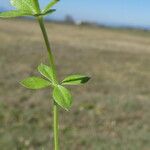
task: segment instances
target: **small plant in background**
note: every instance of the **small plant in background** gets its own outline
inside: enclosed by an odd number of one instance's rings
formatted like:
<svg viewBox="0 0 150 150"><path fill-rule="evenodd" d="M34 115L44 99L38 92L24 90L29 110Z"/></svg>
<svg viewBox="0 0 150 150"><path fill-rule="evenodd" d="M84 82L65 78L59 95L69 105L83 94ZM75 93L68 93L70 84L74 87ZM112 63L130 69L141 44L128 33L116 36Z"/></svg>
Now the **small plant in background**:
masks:
<svg viewBox="0 0 150 150"><path fill-rule="evenodd" d="M53 89L53 95L52 93L53 101L53 105L54 133L54 150L59 150L59 138L58 129L59 131L58 118L59 114L58 111L59 107L61 107L66 110L68 111L71 107L72 103L72 96L70 92L65 86L66 85L78 85L86 83L90 78L86 76L82 75L73 75L66 77L63 81L59 82L58 79L56 71L55 63L50 44L44 23L44 16L51 14L56 10L51 8L60 0L54 0L49 3L42 11L40 7L38 0L11 0L11 5L15 7L17 9L12 11L2 12L0 14L0 18L11 18L25 16L32 16L36 18L38 22L42 32L45 43L47 49L50 66L44 64L40 64L38 67L38 73L39 71L42 77L38 77L32 76L34 77L29 77L20 82L23 86L29 89L40 89L44 88L49 87Z"/></svg>

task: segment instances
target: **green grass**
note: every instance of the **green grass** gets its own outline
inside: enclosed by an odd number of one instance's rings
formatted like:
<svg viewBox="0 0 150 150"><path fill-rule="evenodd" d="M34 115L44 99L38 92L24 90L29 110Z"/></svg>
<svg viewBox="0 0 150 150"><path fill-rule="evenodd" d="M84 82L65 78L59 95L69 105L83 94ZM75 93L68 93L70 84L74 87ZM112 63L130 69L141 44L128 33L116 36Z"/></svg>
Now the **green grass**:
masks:
<svg viewBox="0 0 150 150"><path fill-rule="evenodd" d="M61 146L61 150L70 150L70 145L72 150L149 150L150 144L150 123L149 119L150 109L150 53L149 32L123 30L118 30L99 28L101 29L86 27L79 27L68 25L60 25L51 23L47 25L49 36L53 38L52 43L57 62L57 67L62 80L67 74L76 73L84 73L92 76L92 80L87 85L73 89L74 103L70 114L60 109L60 121L62 122L60 126ZM36 68L40 61L46 64L46 51L44 52L43 42L38 25L32 22L17 20L19 21L0 21L0 66L1 70L0 75L0 150L43 150L52 149L52 141L53 137L52 126L52 104L49 90L35 91L27 90L20 86L18 81L30 75L37 75ZM31 30L25 31L25 27Z"/></svg>

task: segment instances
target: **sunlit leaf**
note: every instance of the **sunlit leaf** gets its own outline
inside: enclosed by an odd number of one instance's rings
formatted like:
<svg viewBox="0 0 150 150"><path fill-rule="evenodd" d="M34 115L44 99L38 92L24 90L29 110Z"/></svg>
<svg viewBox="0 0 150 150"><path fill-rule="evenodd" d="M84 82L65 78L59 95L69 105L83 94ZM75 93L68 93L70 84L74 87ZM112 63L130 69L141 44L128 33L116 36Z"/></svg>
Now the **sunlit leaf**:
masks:
<svg viewBox="0 0 150 150"><path fill-rule="evenodd" d="M3 18L19 17L20 16L36 16L34 17L40 16L44 16L50 14L52 14L55 10L56 9L51 9L52 6L60 0L54 0L50 2L42 12L41 12L38 0L11 0L11 5L15 7L18 10L7 11L9 12L4 12L0 13L0 17Z"/></svg>
<svg viewBox="0 0 150 150"><path fill-rule="evenodd" d="M42 13L41 15L47 15L51 14L56 11L55 9L51 9L47 11Z"/></svg>
<svg viewBox="0 0 150 150"><path fill-rule="evenodd" d="M55 87L53 93L53 97L56 103L59 105L63 108L67 110L69 110L70 106L71 108L72 101L72 97L69 90L62 86L59 85Z"/></svg>
<svg viewBox="0 0 150 150"><path fill-rule="evenodd" d="M54 76L52 68L46 65L42 64L41 63L38 67L38 70L41 74L52 82L54 82Z"/></svg>
<svg viewBox="0 0 150 150"><path fill-rule="evenodd" d="M91 78L86 76L80 75L72 75L67 77L62 81L63 86L64 85L76 85L83 84L89 81L90 79Z"/></svg>
<svg viewBox="0 0 150 150"><path fill-rule="evenodd" d="M22 83L20 84L27 88L32 89L39 89L47 87L51 85L52 84L48 81L38 77L30 77L26 79L25 79L19 83Z"/></svg>
<svg viewBox="0 0 150 150"><path fill-rule="evenodd" d="M45 13L49 11L51 7L55 5L56 3L60 1L61 0L52 0L44 9L42 12Z"/></svg>
<svg viewBox="0 0 150 150"><path fill-rule="evenodd" d="M0 18L11 18L16 17L27 16L32 15L28 13L28 12L16 10L12 10L14 11L1 12L0 14Z"/></svg>
<svg viewBox="0 0 150 150"><path fill-rule="evenodd" d="M15 7L19 10L24 10L29 12L32 13L36 14L37 12L37 10L34 0L11 0L12 7L13 5Z"/></svg>

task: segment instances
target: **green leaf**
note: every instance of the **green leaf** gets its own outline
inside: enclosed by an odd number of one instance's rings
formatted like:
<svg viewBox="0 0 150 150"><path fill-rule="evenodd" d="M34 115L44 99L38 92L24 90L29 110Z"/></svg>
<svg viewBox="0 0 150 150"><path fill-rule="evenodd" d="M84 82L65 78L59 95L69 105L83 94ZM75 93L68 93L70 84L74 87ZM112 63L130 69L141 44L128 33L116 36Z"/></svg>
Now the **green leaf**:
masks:
<svg viewBox="0 0 150 150"><path fill-rule="evenodd" d="M27 88L32 89L39 89L47 87L51 85L52 84L48 81L38 77L30 77L20 82L21 84L22 85Z"/></svg>
<svg viewBox="0 0 150 150"><path fill-rule="evenodd" d="M38 67L38 71L45 77L51 81L53 84L54 80L54 76L52 68L49 67L49 66L42 64L41 63Z"/></svg>
<svg viewBox="0 0 150 150"><path fill-rule="evenodd" d="M57 10L55 9L51 9L41 14L42 15L46 15L51 14Z"/></svg>
<svg viewBox="0 0 150 150"><path fill-rule="evenodd" d="M36 0L11 0L12 7L13 5L15 7L19 10L23 10L33 14L39 13L37 11L37 9L34 1Z"/></svg>
<svg viewBox="0 0 150 150"><path fill-rule="evenodd" d="M89 81L90 79L91 78L86 76L80 75L73 75L69 76L62 81L62 84L65 85L76 85L83 84Z"/></svg>
<svg viewBox="0 0 150 150"><path fill-rule="evenodd" d="M69 90L62 86L58 85L54 88L53 95L53 97L56 103L59 105L63 108L67 110L71 107L72 101L72 97Z"/></svg>
<svg viewBox="0 0 150 150"><path fill-rule="evenodd" d="M14 11L1 12L0 14L0 18L11 18L16 17L27 16L32 15L28 13L28 12L16 10L12 10Z"/></svg>
<svg viewBox="0 0 150 150"><path fill-rule="evenodd" d="M56 3L60 1L61 0L54 0L50 2L45 8L42 12L45 13L49 11L51 7L55 5Z"/></svg>

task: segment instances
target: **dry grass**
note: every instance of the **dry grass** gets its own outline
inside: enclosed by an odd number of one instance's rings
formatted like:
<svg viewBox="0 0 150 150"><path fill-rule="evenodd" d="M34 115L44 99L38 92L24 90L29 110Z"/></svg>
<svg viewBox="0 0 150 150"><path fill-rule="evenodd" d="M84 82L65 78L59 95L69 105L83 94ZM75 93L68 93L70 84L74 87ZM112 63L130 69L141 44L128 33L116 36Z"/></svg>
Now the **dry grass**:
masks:
<svg viewBox="0 0 150 150"><path fill-rule="evenodd" d="M61 150L149 150L150 144L150 122L149 120L150 108L150 33L136 30L123 30L99 28L81 27L60 24L47 23L48 32L52 41L52 45L56 59L57 66L61 79L68 74L77 73L83 73L92 76L92 80L86 86L73 88L72 90L74 97L74 103L71 113L66 113L62 109L60 119L61 123L60 127L61 137ZM37 65L42 62L45 63L47 59L46 52L38 25L31 21L16 20L10 21L4 21L0 20L0 66L1 70L0 75L0 150L33 150L52 149L52 104L49 90L35 91L30 91L23 88L17 82L25 77L35 74L39 75L36 70Z"/></svg>

